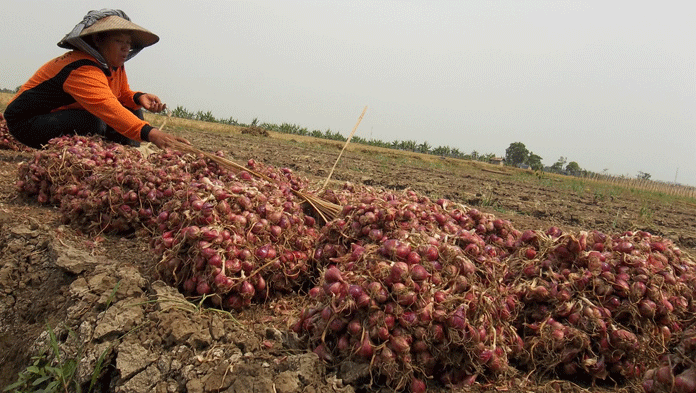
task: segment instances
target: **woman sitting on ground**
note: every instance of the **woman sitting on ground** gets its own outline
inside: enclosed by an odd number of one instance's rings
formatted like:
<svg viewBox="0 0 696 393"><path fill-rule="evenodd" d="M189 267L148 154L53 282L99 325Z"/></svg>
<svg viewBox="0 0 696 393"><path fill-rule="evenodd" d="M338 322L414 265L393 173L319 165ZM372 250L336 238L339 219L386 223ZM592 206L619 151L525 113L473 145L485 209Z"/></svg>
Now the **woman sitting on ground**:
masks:
<svg viewBox="0 0 696 393"><path fill-rule="evenodd" d="M101 135L107 139L124 144L138 146L141 141L148 141L163 149L171 146L175 141L189 143L183 138L172 135L153 127L144 120L141 107L153 112L161 112L167 107L156 95L132 91L129 86L125 70L124 63L145 48L159 41L158 36L132 22L123 11L105 9L98 11L90 11L78 25L59 42L57 46L72 50L44 64L20 89L9 104L4 114L6 119L9 132L20 142L30 147L40 149L52 138L70 134L87 135Z"/></svg>

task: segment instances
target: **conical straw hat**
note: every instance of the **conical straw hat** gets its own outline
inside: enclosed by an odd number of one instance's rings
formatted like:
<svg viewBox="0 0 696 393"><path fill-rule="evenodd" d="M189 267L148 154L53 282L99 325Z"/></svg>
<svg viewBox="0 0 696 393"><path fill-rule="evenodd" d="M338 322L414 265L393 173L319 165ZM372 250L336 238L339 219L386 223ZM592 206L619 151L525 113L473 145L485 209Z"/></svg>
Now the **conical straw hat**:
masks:
<svg viewBox="0 0 696 393"><path fill-rule="evenodd" d="M139 48L143 48L154 44L159 41L159 37L148 30L134 23L115 15L113 16L108 16L98 20L92 25L84 29L79 35L79 37L83 37L103 32L116 31L126 31L131 34L133 42L133 46Z"/></svg>

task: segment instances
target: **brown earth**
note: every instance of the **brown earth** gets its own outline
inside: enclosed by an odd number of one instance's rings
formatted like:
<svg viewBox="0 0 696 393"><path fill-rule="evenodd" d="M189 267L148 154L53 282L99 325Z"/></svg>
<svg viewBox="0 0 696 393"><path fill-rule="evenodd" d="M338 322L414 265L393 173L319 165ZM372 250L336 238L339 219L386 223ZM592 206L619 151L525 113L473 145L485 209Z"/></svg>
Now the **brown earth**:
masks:
<svg viewBox="0 0 696 393"><path fill-rule="evenodd" d="M61 224L59 211L20 197L14 189L18 164L32 157L31 153L0 150L0 389L8 385L37 357L49 350L48 326L53 327L64 359L78 359L77 378L85 392L95 380L94 391L113 392L337 392L365 391L365 370L353 370L348 365L338 370L327 369L287 328L302 307L304 296L286 296L232 315L188 301L174 289L152 279L151 269L156 261L149 251L146 238L84 235L75 229ZM328 188L347 181L395 189L409 188L433 198L447 198L511 220L516 229L546 229L554 225L564 230L595 229L609 233L640 229L670 238L690 255L696 255L696 201L688 199L502 167L349 144L332 174ZM249 158L275 167L287 167L316 182L317 189L329 175L342 147L341 143L273 133L244 133L230 127L204 131L189 122L172 119L169 127L205 151L224 151L227 157L244 164ZM549 381L537 384L522 378L495 386L477 387L482 390L541 391L584 390L573 384ZM640 391L631 386L612 390Z"/></svg>

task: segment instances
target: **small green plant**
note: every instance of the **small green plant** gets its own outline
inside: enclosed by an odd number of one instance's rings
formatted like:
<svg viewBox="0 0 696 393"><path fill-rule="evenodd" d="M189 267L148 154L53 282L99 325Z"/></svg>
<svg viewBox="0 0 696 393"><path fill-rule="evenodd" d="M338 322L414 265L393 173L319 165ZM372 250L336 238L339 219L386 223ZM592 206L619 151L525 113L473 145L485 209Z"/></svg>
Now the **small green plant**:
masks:
<svg viewBox="0 0 696 393"><path fill-rule="evenodd" d="M653 214L653 210L648 206L644 204L645 205L641 206L639 214L642 219L648 221L652 220Z"/></svg>
<svg viewBox="0 0 696 393"><path fill-rule="evenodd" d="M579 196L582 196L585 190L585 186L584 182L578 181L573 181L570 183L570 187L575 194Z"/></svg>
<svg viewBox="0 0 696 393"><path fill-rule="evenodd" d="M552 181L549 177L543 176L539 176L537 177L539 186L544 187L552 188L554 185Z"/></svg>
<svg viewBox="0 0 696 393"><path fill-rule="evenodd" d="M92 392L96 385L99 377L104 367L104 361L107 355L112 348L112 346L107 347L100 355L95 366L95 370L93 372L91 377L89 389L87 393ZM79 393L79 388L78 391Z"/></svg>
<svg viewBox="0 0 696 393"><path fill-rule="evenodd" d="M600 201L603 201L606 197L603 191L601 190L595 189L594 192L594 196L593 198L595 202L596 203Z"/></svg>
<svg viewBox="0 0 696 393"><path fill-rule="evenodd" d="M49 336L49 347L41 355L32 357L32 364L18 374L18 381L4 388L3 392L29 393L70 392L82 393L82 388L76 378L76 373L79 362L79 356L62 359L57 337L52 328L47 323L47 329ZM89 388L86 393L94 392L97 386L99 378L105 366L106 357L113 347L109 346L100 355L91 376ZM70 330L69 334L76 334Z"/></svg>
<svg viewBox="0 0 696 393"><path fill-rule="evenodd" d="M619 217L621 213L620 211L617 211L615 216L613 220L611 225L613 230L617 229L619 222Z"/></svg>
<svg viewBox="0 0 696 393"><path fill-rule="evenodd" d="M492 190L489 187L486 191L481 193L481 198L479 204L480 206L489 207L494 207L498 204L496 199L493 194Z"/></svg>
<svg viewBox="0 0 696 393"><path fill-rule="evenodd" d="M499 213L506 213L507 211L508 210L498 204L497 202L493 207L493 210Z"/></svg>
<svg viewBox="0 0 696 393"><path fill-rule="evenodd" d="M72 391L81 392L80 386L75 379L75 375L78 363L76 359L69 359L61 360L60 351L57 338L49 324L47 326L50 341L50 345L53 355L53 361L50 361L46 354L33 357L33 363L23 371L19 373L18 381L8 386L3 390L6 392L68 392Z"/></svg>

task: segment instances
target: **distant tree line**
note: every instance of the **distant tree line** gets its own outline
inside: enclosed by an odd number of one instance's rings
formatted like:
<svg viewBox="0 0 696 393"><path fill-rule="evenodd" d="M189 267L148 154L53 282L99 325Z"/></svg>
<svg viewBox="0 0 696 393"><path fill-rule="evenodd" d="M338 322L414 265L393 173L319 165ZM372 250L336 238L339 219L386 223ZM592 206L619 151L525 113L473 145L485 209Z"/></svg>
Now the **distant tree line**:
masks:
<svg viewBox="0 0 696 393"><path fill-rule="evenodd" d="M584 177L595 175L595 173L584 169L575 161L568 162L568 158L561 156L552 166L543 166L542 157L528 150L523 142L512 142L506 150L505 165L532 169L536 171L549 172L573 176ZM251 124L240 123L232 117L225 119L216 119L211 112L190 112L181 106L177 106L171 113L175 117L213 122L245 127L252 126L258 126L271 131L282 133L300 135L345 142L348 139L339 133L328 129L324 131L308 129L295 124L283 123L279 125L271 123L260 123L256 117ZM432 146L426 141L420 142L413 140L396 140L388 142L373 138L367 139L354 135L350 142L379 147L461 159L489 162L496 157L493 153L482 154L475 150L469 153L463 152L457 148L446 146ZM636 178L644 180L649 180L651 176L649 173L639 172Z"/></svg>
<svg viewBox="0 0 696 393"><path fill-rule="evenodd" d="M506 150L505 163L507 165L517 167L530 168L536 171L542 171L580 177L587 177L597 174L581 168L578 163L574 161L568 162L567 158L562 156L553 164L547 167L543 166L541 157L528 150L522 142L512 142ZM650 180L651 174L640 171L636 177L643 180Z"/></svg>
<svg viewBox="0 0 696 393"><path fill-rule="evenodd" d="M21 86L19 86L14 89L15 90L4 88L0 88L0 93L9 93L14 94L18 92L20 90Z"/></svg>
<svg viewBox="0 0 696 393"><path fill-rule="evenodd" d="M172 112L172 116L180 118L213 122L244 127L253 126L258 126L267 130L282 133L300 135L345 142L348 139L338 132L328 129L324 131L318 130L310 130L295 124L283 123L279 125L265 122L259 123L258 119L254 119L250 124L241 123L232 117L225 119L216 119L210 111L206 112L198 111L194 113L187 110L181 106L177 106ZM353 136L350 143L356 143L392 149L422 153L452 158L465 159L488 162L496 156L492 153L482 154L475 150L470 153L466 153L461 151L457 148L446 146L432 146L426 141L420 142L413 140L407 140L403 141L397 140L387 142L372 138L368 139L357 136Z"/></svg>
<svg viewBox="0 0 696 393"><path fill-rule="evenodd" d="M271 123L262 123L256 118L249 124L240 123L237 119L230 117L226 119L218 119L209 111L190 112L180 105L171 111L173 117L225 124L244 127L257 126L272 131L282 133L300 135L345 142L347 138L335 131L328 129L324 131L308 129L295 124L283 123L279 125ZM505 165L509 166L527 168L537 171L549 172L573 176L587 177L596 174L580 167L578 163L574 161L568 162L567 158L562 156L552 166L543 166L542 157L528 150L523 142L512 142L505 152ZM420 142L413 140L394 140L390 142L372 138L368 139L354 135L350 142L379 147L434 155L438 156L486 162L490 162L496 156L492 153L482 154L475 150L469 153L463 152L459 149L447 146L432 146L426 141ZM643 180L650 180L651 174L640 171L636 177ZM0 88L1 93L17 93L21 86L13 89Z"/></svg>

